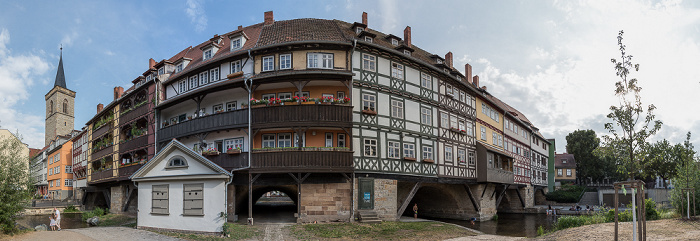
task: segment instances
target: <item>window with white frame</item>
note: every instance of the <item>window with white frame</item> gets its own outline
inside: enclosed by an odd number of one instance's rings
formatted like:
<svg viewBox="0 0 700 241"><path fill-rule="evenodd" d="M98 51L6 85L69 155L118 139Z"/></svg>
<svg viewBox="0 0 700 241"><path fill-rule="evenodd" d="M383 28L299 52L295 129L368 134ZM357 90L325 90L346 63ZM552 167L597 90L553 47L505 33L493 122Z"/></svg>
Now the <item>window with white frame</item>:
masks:
<svg viewBox="0 0 700 241"><path fill-rule="evenodd" d="M308 53L307 56L307 67L309 68L313 68L332 69L333 67L333 54L321 53Z"/></svg>
<svg viewBox="0 0 700 241"><path fill-rule="evenodd" d="M472 136L476 135L475 134L474 131L474 127L473 122L472 122L468 120L467 119L466 124L467 135Z"/></svg>
<svg viewBox="0 0 700 241"><path fill-rule="evenodd" d="M239 71L243 70L241 68L241 61L239 60L237 61L231 62L231 73L241 72Z"/></svg>
<svg viewBox="0 0 700 241"><path fill-rule="evenodd" d="M445 128L449 129L450 127L450 121L449 114L448 114L444 112L440 112L441 122L442 123L440 123L443 128Z"/></svg>
<svg viewBox="0 0 700 241"><path fill-rule="evenodd" d="M274 69L274 56L264 56L262 60L262 71L273 71Z"/></svg>
<svg viewBox="0 0 700 241"><path fill-rule="evenodd" d="M241 48L242 46L242 41L241 37L239 37L231 40L231 50L237 50Z"/></svg>
<svg viewBox="0 0 700 241"><path fill-rule="evenodd" d="M292 97L292 93L290 92L284 92L282 93L278 93L278 97L276 98L283 99L291 99Z"/></svg>
<svg viewBox="0 0 700 241"><path fill-rule="evenodd" d="M364 95L363 93L363 110L375 111L376 109L376 96L374 95L365 93Z"/></svg>
<svg viewBox="0 0 700 241"><path fill-rule="evenodd" d="M445 146L445 152L444 157L445 155L445 161L448 162L452 162L453 160L453 150L451 146Z"/></svg>
<svg viewBox="0 0 700 241"><path fill-rule="evenodd" d="M291 133L279 133L277 139L278 137L277 143L278 143L277 147L291 147Z"/></svg>
<svg viewBox="0 0 700 241"><path fill-rule="evenodd" d="M482 140L487 141L486 131L485 127L481 126L483 127L480 127L480 135Z"/></svg>
<svg viewBox="0 0 700 241"><path fill-rule="evenodd" d="M196 75L189 77L189 89L191 90L197 88L198 84L198 79L197 75Z"/></svg>
<svg viewBox="0 0 700 241"><path fill-rule="evenodd" d="M415 146L414 144L406 143L403 146L403 156L406 157L411 158L415 158Z"/></svg>
<svg viewBox="0 0 700 241"><path fill-rule="evenodd" d="M364 139L364 155L367 156L372 157L376 157L377 155L377 143L376 139Z"/></svg>
<svg viewBox="0 0 700 241"><path fill-rule="evenodd" d="M360 27L356 27L356 34L358 34L362 32L363 30L364 32L364 28Z"/></svg>
<svg viewBox="0 0 700 241"><path fill-rule="evenodd" d="M431 125L432 121L432 110L428 108L421 108L421 124L426 125Z"/></svg>
<svg viewBox="0 0 700 241"><path fill-rule="evenodd" d="M456 129L459 130L458 119L456 116L452 115L450 117L450 128Z"/></svg>
<svg viewBox="0 0 700 241"><path fill-rule="evenodd" d="M487 152L487 162L488 166L486 167L493 168L494 166L494 154L489 152L488 154Z"/></svg>
<svg viewBox="0 0 700 241"><path fill-rule="evenodd" d="M64 179L64 186L67 187L72 187L73 185L73 179Z"/></svg>
<svg viewBox="0 0 700 241"><path fill-rule="evenodd" d="M233 101L231 102L227 102L226 105L226 111L232 111L237 109L237 101Z"/></svg>
<svg viewBox="0 0 700 241"><path fill-rule="evenodd" d="M166 68L162 67L158 69L158 75L163 75L165 70L165 69Z"/></svg>
<svg viewBox="0 0 700 241"><path fill-rule="evenodd" d="M264 94L260 97L264 100L267 100L274 99L276 95L277 94L272 93L270 94Z"/></svg>
<svg viewBox="0 0 700 241"><path fill-rule="evenodd" d="M61 179L60 178L54 181L55 183L55 187L60 187L61 183Z"/></svg>
<svg viewBox="0 0 700 241"><path fill-rule="evenodd" d="M265 148L274 148L275 146L275 135L273 134L263 134L262 137L262 147Z"/></svg>
<svg viewBox="0 0 700 241"><path fill-rule="evenodd" d="M72 170L72 166L70 165L66 165L65 168L65 173L73 173Z"/></svg>
<svg viewBox="0 0 700 241"><path fill-rule="evenodd" d="M406 55L410 56L411 54L412 53L408 50L403 50L403 53Z"/></svg>
<svg viewBox="0 0 700 241"><path fill-rule="evenodd" d="M363 58L362 64L362 68L363 70L372 71L376 71L376 56L371 55L367 54L362 54L362 60Z"/></svg>
<svg viewBox="0 0 700 241"><path fill-rule="evenodd" d="M468 164L471 166L475 165L475 153L473 151L469 151L468 154Z"/></svg>
<svg viewBox="0 0 700 241"><path fill-rule="evenodd" d="M391 100L391 116L395 118L403 118L403 102L399 100Z"/></svg>
<svg viewBox="0 0 700 241"><path fill-rule="evenodd" d="M387 157L396 159L400 158L400 143L395 141L388 141L387 144Z"/></svg>
<svg viewBox="0 0 700 241"><path fill-rule="evenodd" d="M240 138L236 138L228 139L224 140L224 144L225 150L233 149L232 150L238 149L242 150L244 146L243 138L242 137Z"/></svg>
<svg viewBox="0 0 700 241"><path fill-rule="evenodd" d="M373 43L371 42L373 42L373 38L368 36L365 36L364 40L367 42Z"/></svg>
<svg viewBox="0 0 700 241"><path fill-rule="evenodd" d="M291 54L280 54L279 59L279 69L291 69L292 67L291 56L292 58Z"/></svg>
<svg viewBox="0 0 700 241"><path fill-rule="evenodd" d="M391 65L391 76L398 79L404 79L404 66L400 64L393 62Z"/></svg>
<svg viewBox="0 0 700 241"><path fill-rule="evenodd" d="M425 73L421 73L421 86L424 88L428 89L432 89L432 80L431 76Z"/></svg>
<svg viewBox="0 0 700 241"><path fill-rule="evenodd" d="M210 59L212 56L212 54L213 50L211 49L207 49L209 50L204 51L203 55L203 59L206 60Z"/></svg>
<svg viewBox="0 0 700 241"><path fill-rule="evenodd" d="M224 111L224 107L223 104L216 104L218 105L214 105L213 108L213 113L217 113L222 112Z"/></svg>
<svg viewBox="0 0 700 241"><path fill-rule="evenodd" d="M394 46L398 46L399 42L397 39L392 38L391 40L391 44Z"/></svg>
<svg viewBox="0 0 700 241"><path fill-rule="evenodd" d="M341 133L337 134L337 147L346 147L346 135L344 134L339 134Z"/></svg>
<svg viewBox="0 0 700 241"><path fill-rule="evenodd" d="M446 95L451 96L453 96L453 90L451 85L447 84L445 85L446 87Z"/></svg>
<svg viewBox="0 0 700 241"><path fill-rule="evenodd" d="M458 156L458 160L459 164L466 164L466 150L464 149L458 149L457 156Z"/></svg>
<svg viewBox="0 0 700 241"><path fill-rule="evenodd" d="M459 100L464 103L465 101L466 93L464 91L460 91Z"/></svg>
<svg viewBox="0 0 700 241"><path fill-rule="evenodd" d="M182 71L183 69L183 64L178 64L176 67L176 71L174 72L178 73Z"/></svg>
<svg viewBox="0 0 700 241"><path fill-rule="evenodd" d="M210 82L215 82L219 80L219 68L214 68L210 70Z"/></svg>
<svg viewBox="0 0 700 241"><path fill-rule="evenodd" d="M433 150L432 146L425 146L425 145L422 147L423 159L426 159L433 160Z"/></svg>
<svg viewBox="0 0 700 241"><path fill-rule="evenodd" d="M498 146L498 137L497 133L493 132L492 135L492 144Z"/></svg>
<svg viewBox="0 0 700 241"><path fill-rule="evenodd" d="M209 80L208 71L206 71L201 73L200 72L199 77L200 82L199 85L202 86L208 84Z"/></svg>
<svg viewBox="0 0 700 241"><path fill-rule="evenodd" d="M466 128L465 123L463 119L460 119L458 120L459 130L462 131L466 132Z"/></svg>
<svg viewBox="0 0 700 241"><path fill-rule="evenodd" d="M571 169L567 169L566 172L567 176L572 176L572 170Z"/></svg>
<svg viewBox="0 0 700 241"><path fill-rule="evenodd" d="M333 147L333 133L326 133L325 136L325 147Z"/></svg>
<svg viewBox="0 0 700 241"><path fill-rule="evenodd" d="M557 174L558 176L562 176L563 171L561 170L563 169L557 169Z"/></svg>

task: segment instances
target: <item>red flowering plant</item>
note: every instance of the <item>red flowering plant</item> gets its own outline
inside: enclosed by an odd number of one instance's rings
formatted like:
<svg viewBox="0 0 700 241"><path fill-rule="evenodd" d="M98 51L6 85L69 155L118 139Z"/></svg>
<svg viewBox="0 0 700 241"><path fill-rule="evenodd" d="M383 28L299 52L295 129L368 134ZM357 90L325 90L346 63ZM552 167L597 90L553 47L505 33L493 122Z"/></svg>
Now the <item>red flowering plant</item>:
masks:
<svg viewBox="0 0 700 241"><path fill-rule="evenodd" d="M334 102L334 98L331 96L323 96L325 97L321 97L320 102L329 103Z"/></svg>
<svg viewBox="0 0 700 241"><path fill-rule="evenodd" d="M254 98L251 98L250 100L250 104L251 106L256 105L264 105L262 104L267 105L269 102L269 100L264 100L266 99L261 100L258 100Z"/></svg>

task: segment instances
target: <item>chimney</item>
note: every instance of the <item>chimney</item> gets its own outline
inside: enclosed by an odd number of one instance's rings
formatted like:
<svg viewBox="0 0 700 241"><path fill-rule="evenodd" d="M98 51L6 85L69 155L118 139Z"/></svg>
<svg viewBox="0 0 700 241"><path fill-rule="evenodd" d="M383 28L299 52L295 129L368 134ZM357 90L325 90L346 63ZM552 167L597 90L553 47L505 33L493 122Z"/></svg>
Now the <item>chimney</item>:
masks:
<svg viewBox="0 0 700 241"><path fill-rule="evenodd" d="M242 25L239 25L237 29L238 30L242 30Z"/></svg>
<svg viewBox="0 0 700 241"><path fill-rule="evenodd" d="M122 95L124 91L123 87L115 87L114 90L114 100L116 100L120 98L121 98Z"/></svg>
<svg viewBox="0 0 700 241"><path fill-rule="evenodd" d="M471 84L472 82L472 66L469 64L465 64L465 77L468 83Z"/></svg>
<svg viewBox="0 0 700 241"><path fill-rule="evenodd" d="M154 59L150 58L149 61L149 69L153 69L156 63L156 61Z"/></svg>
<svg viewBox="0 0 700 241"><path fill-rule="evenodd" d="M476 74L473 78L473 85L475 85L478 89L479 87L479 76L477 75Z"/></svg>
<svg viewBox="0 0 700 241"><path fill-rule="evenodd" d="M404 42L408 47L412 47L411 42L411 28L412 27L408 26L404 29Z"/></svg>
<svg viewBox="0 0 700 241"><path fill-rule="evenodd" d="M97 113L100 113L103 109L103 104L98 104L97 107Z"/></svg>
<svg viewBox="0 0 700 241"><path fill-rule="evenodd" d="M450 52L448 52L445 56L445 61L447 66L451 68L452 68L453 56L454 55Z"/></svg>
<svg viewBox="0 0 700 241"><path fill-rule="evenodd" d="M274 23L273 11L268 11L264 13L264 25L270 25Z"/></svg>
<svg viewBox="0 0 700 241"><path fill-rule="evenodd" d="M362 24L366 25L366 27L368 22L367 19L367 13L365 12L363 12L362 17Z"/></svg>

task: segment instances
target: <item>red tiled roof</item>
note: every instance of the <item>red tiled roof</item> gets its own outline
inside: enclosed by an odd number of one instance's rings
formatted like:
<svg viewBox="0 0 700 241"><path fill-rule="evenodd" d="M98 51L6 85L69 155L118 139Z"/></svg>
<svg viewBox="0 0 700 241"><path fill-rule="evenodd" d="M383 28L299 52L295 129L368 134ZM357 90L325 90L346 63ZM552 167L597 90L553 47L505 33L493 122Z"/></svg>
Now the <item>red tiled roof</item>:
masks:
<svg viewBox="0 0 700 241"><path fill-rule="evenodd" d="M564 153L562 154L555 154L555 167L574 168L576 167L576 161L573 154ZM566 159L567 163L563 163L564 159Z"/></svg>
<svg viewBox="0 0 700 241"><path fill-rule="evenodd" d="M42 151L39 149L33 148L29 148L29 158L31 159L39 153Z"/></svg>
<svg viewBox="0 0 700 241"><path fill-rule="evenodd" d="M311 40L318 41L349 41L340 30L335 21L331 20L305 18L303 19L296 19L292 20L276 21L272 24L264 26L260 35L260 37L256 45L256 48L260 48L265 46L289 42L307 41Z"/></svg>

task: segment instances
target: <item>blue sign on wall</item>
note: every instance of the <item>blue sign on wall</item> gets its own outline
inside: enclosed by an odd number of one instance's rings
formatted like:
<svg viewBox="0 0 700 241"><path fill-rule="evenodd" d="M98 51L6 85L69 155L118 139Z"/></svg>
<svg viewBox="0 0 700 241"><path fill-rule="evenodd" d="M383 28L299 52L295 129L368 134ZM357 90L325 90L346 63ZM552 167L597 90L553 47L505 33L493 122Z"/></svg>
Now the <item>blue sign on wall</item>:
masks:
<svg viewBox="0 0 700 241"><path fill-rule="evenodd" d="M370 202L371 196L370 192L364 192L364 196L363 200L366 202Z"/></svg>

